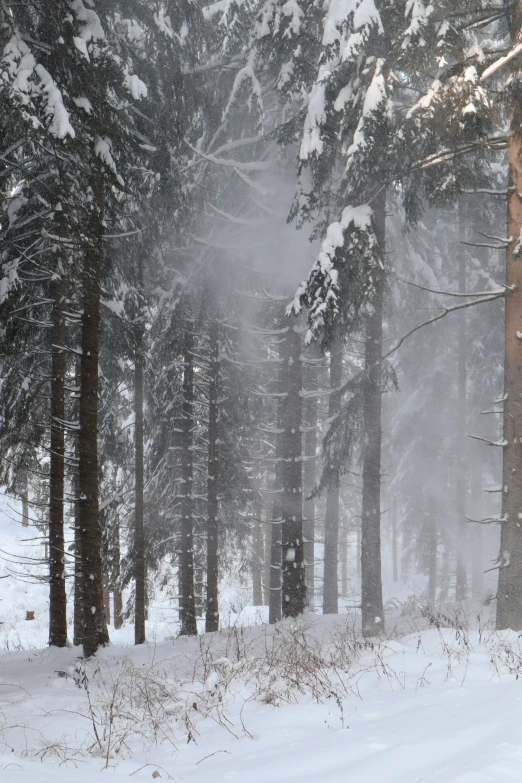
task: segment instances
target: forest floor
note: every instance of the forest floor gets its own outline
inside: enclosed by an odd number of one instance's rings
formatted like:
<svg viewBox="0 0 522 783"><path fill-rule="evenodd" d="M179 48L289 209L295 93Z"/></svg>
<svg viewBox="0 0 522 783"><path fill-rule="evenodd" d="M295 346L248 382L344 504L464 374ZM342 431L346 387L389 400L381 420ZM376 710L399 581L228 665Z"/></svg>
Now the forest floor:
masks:
<svg viewBox="0 0 522 783"><path fill-rule="evenodd" d="M200 783L348 783L496 783L522 780L522 635L492 632L486 612L470 629L461 612L432 615L411 601L389 612L388 627L394 629L387 639L362 641L356 631L357 617L351 613L325 617L313 614L273 627L263 624L264 610L233 611L229 600L228 629L194 639L178 638L168 599L156 600L148 627L150 643L133 648L131 625L111 634L114 643L85 664L79 647L53 651L45 647L47 632L46 586L28 579L0 578L0 780L4 783L96 783L110 778L159 779ZM1 577L12 569L29 572L42 544L19 541L36 535L3 515ZM25 621L25 610L35 611L35 621ZM12 563L23 554L27 565Z"/></svg>

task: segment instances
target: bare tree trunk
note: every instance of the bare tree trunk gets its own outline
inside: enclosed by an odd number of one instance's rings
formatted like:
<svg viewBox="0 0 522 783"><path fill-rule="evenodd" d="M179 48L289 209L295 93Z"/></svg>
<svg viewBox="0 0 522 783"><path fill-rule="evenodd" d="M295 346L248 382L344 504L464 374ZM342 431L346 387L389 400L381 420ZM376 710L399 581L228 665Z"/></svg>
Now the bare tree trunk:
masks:
<svg viewBox="0 0 522 783"><path fill-rule="evenodd" d="M381 514L380 493L381 489L382 393L382 343L384 275L377 264L373 276L375 292L372 302L373 312L366 318L365 359L365 382L363 408L364 431L362 481L361 574L362 631L364 636L371 636L384 632L384 613L382 593L381 558ZM380 261L384 264L385 242L386 193L383 187L373 202Z"/></svg>
<svg viewBox="0 0 522 783"><path fill-rule="evenodd" d="M82 591L83 579L82 575L81 534L80 505L79 501L80 495L79 472L76 467L74 474L73 484L74 500L74 551L75 559L74 582L74 618L73 620L74 632L73 642L75 646L81 645L83 641L83 602ZM81 382L81 368L80 361L77 359L75 367L75 389L79 391ZM76 459L78 459L79 451L79 440L76 436L74 446ZM75 403L75 409L76 415L79 415L79 399Z"/></svg>
<svg viewBox="0 0 522 783"><path fill-rule="evenodd" d="M98 458L98 376L102 265L103 257L103 238L104 182L101 166L92 176L93 201L91 208L89 243L85 252L82 285L83 289L82 339L79 447L80 520L82 567L83 627L83 646L85 657L91 657L100 647L110 643L104 611L102 577L101 532L99 517L98 478L99 471Z"/></svg>
<svg viewBox="0 0 522 783"><path fill-rule="evenodd" d="M472 574L472 599L479 600L483 598L484 586L483 544L483 526L478 524L473 526L471 530ZM471 492L472 506L470 510L472 518L479 518L480 510L480 499L482 490L481 481L481 474L478 462L475 460L472 465Z"/></svg>
<svg viewBox="0 0 522 783"><path fill-rule="evenodd" d="M146 605L145 548L144 513L144 337L143 312L144 272L142 256L139 252L138 265L139 310L135 330L134 406L135 422L135 521L134 544L135 596L135 645L142 644L146 641L145 609Z"/></svg>
<svg viewBox="0 0 522 783"><path fill-rule="evenodd" d="M341 570L341 593L344 599L346 600L348 592L348 536L349 528L347 515L342 515L341 524L340 552Z"/></svg>
<svg viewBox="0 0 522 783"><path fill-rule="evenodd" d="M253 534L253 605L258 606L262 605L262 573L264 553L263 544L263 537L262 522L260 522L262 511L262 506L259 501L254 505Z"/></svg>
<svg viewBox="0 0 522 783"><path fill-rule="evenodd" d="M269 623L273 624L281 620L282 600L282 532L283 510L283 496L285 484L284 457L284 434L276 434L275 460L275 474L273 487L272 518L270 525L270 568ZM279 358L280 362L277 372L276 394L281 395L287 393L288 379L288 363L285 359L287 351L288 334L279 345ZM281 431L285 428L286 404L280 401L277 406L277 429ZM285 398L281 396L280 400Z"/></svg>
<svg viewBox="0 0 522 783"><path fill-rule="evenodd" d="M109 581L109 577L108 573L104 573L103 580L103 597L104 601L105 617L107 625L110 625L111 618L110 593Z"/></svg>
<svg viewBox="0 0 522 783"><path fill-rule="evenodd" d="M457 419L457 456L458 462L456 482L456 508L457 516L456 535L456 601L461 602L466 601L468 596L467 573L467 561L469 556L467 536L466 509L467 482L466 469L467 371L466 363L467 341L467 317L464 310L459 314L458 323L457 350L458 354L457 367L458 380ZM466 250L461 244L458 259L459 292L466 292ZM464 197L460 197L458 207L459 239L466 240Z"/></svg>
<svg viewBox="0 0 522 783"><path fill-rule="evenodd" d="M49 622L49 645L59 647L67 646L67 633L65 565L64 510L65 455L65 435L64 431L65 413L65 394L66 356L65 351L66 333L65 310L65 289L61 278L53 282L52 340L51 361L51 414L49 508L49 559L50 581Z"/></svg>
<svg viewBox="0 0 522 783"><path fill-rule="evenodd" d="M392 556L393 578L395 584L398 580L398 542L397 519L397 500L395 495L392 500L391 512L392 540Z"/></svg>
<svg viewBox="0 0 522 783"><path fill-rule="evenodd" d="M339 487L329 487L326 496L324 555L323 588L323 614L338 614L338 552L339 530ZM330 377L329 382L330 390L339 390L342 383L342 371L343 351L342 342L337 332L332 345L330 355ZM340 391L330 392L328 414L330 420L339 413L341 401Z"/></svg>
<svg viewBox="0 0 522 783"><path fill-rule="evenodd" d="M503 484L505 490L502 494L503 501L500 549L498 562L499 572L496 625L498 629L522 630L522 527L519 521L522 517L522 450L520 445L522 436L522 341L518 335L522 333L522 262L516 251L522 229L522 202L519 195L522 191L522 139L520 132L522 121L522 105L517 94L512 103L511 130L508 145L509 177L507 235L513 239L507 249L506 264L506 285L512 289L505 298L505 345L504 412ZM512 41L517 40L522 24L522 0L518 0L512 12Z"/></svg>
<svg viewBox="0 0 522 783"><path fill-rule="evenodd" d="M210 327L210 380L209 385L208 470L207 493L207 584L206 607L206 633L219 630L218 579L219 560L218 555L219 527L219 477L220 471L218 407L219 379L220 368L219 359L219 345L218 324L216 320L212 320Z"/></svg>
<svg viewBox="0 0 522 783"><path fill-rule="evenodd" d="M193 441L192 437L194 398L194 371L192 351L193 341L192 335L188 335L184 353L183 400L182 477L183 495L181 509L182 518L181 523L181 554L180 558L181 584L181 635L197 635L197 626L195 606L194 575L193 499Z"/></svg>
<svg viewBox="0 0 522 783"><path fill-rule="evenodd" d="M282 600L282 613L284 617L296 617L304 612L306 605L306 592L303 535L303 487L302 408L302 341L299 326L292 325L289 330L286 343L285 359L288 365L287 376L287 388L284 442L284 464L283 473L285 477L283 499L282 552L283 589Z"/></svg>
<svg viewBox="0 0 522 783"><path fill-rule="evenodd" d="M317 398L310 397L306 407L307 412L306 423L307 430L304 439L305 446L304 451L305 458L304 467L304 487L305 499L303 509L303 523L304 551L305 565L305 576L309 608L313 608L315 603L315 527L316 505L315 497L308 499L316 485L316 477L317 425L318 421L317 408ZM313 383L309 385L314 389L317 372L309 373Z"/></svg>
<svg viewBox="0 0 522 783"><path fill-rule="evenodd" d="M120 530L118 518L115 523L115 527L114 532L115 536L114 549L114 565L112 577L113 587L113 604L114 628L117 630L121 628L123 624L123 601L120 584L121 568Z"/></svg>
<svg viewBox="0 0 522 783"><path fill-rule="evenodd" d="M263 602L264 606L270 606L270 574L271 570L270 566L271 546L271 526L270 522L271 506L268 502L265 506L265 512L264 537L264 555L263 578Z"/></svg>
<svg viewBox="0 0 522 783"><path fill-rule="evenodd" d="M21 490L20 496L22 501L22 524L25 528L29 526L29 494L28 471L25 469L21 471L21 476L20 480Z"/></svg>
<svg viewBox="0 0 522 783"><path fill-rule="evenodd" d="M428 517L428 581L427 600L429 605L433 607L435 605L437 584L438 564L438 531L437 508L435 498L431 496Z"/></svg>

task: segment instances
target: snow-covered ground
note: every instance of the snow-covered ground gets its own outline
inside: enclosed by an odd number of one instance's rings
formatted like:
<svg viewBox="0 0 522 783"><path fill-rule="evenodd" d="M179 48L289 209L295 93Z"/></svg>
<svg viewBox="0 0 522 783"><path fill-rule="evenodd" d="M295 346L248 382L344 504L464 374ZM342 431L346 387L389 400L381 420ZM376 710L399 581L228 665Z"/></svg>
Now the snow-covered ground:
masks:
<svg viewBox="0 0 522 783"><path fill-rule="evenodd" d="M167 779L197 783L298 783L419 783L496 783L522 780L522 637L515 633L494 634L486 624L475 630L433 627L413 609L395 611L396 630L392 638L363 644L354 630L356 618L349 614L336 617L307 616L294 623L285 622L274 628L263 625L263 610L241 609L241 590L231 584L225 599L231 628L195 639L176 638L177 623L168 600L158 596L152 606L146 646L132 647L132 626L110 634L114 644L85 665L80 649L50 650L45 647L47 636L47 593L45 584L34 584L27 575L35 572L34 560L41 555L41 543L21 540L35 536L34 528L24 530L4 502L3 512L0 578L13 569L26 572L27 581L0 579L0 768L1 783L84 783L112 778ZM26 610L35 611L35 621L25 621Z"/></svg>

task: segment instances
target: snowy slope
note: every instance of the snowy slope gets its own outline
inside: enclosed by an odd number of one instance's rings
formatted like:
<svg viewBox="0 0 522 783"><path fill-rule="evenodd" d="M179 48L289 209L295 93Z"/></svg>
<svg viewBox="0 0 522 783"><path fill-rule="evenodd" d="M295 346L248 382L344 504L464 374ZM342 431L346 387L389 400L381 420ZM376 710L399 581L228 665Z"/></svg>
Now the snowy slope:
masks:
<svg viewBox="0 0 522 783"><path fill-rule="evenodd" d="M272 683L275 703L267 703L266 695L244 665L250 655L252 664L286 634L287 653L292 656L292 631L283 628L276 641L262 629L252 629L240 635L224 632L202 640L181 639L138 649L110 648L101 652L97 663L88 666L90 697L94 704L116 700L115 712L133 711L137 717L119 748L117 739L108 755L95 745L86 692L72 679L79 650L2 653L0 660L0 704L2 708L1 781L93 781L116 777L150 778L156 769L166 779L211 783L233 780L243 783L315 782L344 783L348 780L391 783L430 781L449 783L486 783L521 780L522 746L522 684L505 664L521 662L505 651L510 647L521 656L517 634L483 636L434 630L363 651L338 681L333 669L329 672L332 690L342 697L314 699L309 687L300 693L289 672ZM141 670L161 684L167 704L155 742L132 693ZM312 620L307 636L327 649L336 633L348 633L342 623L336 627L332 618ZM175 704L188 704L193 741L189 741L185 723L172 720ZM240 651L241 674L224 685L223 667L236 665ZM113 725L115 734L121 731L121 714Z"/></svg>
<svg viewBox="0 0 522 783"><path fill-rule="evenodd" d="M433 628L372 644L361 644L354 631L355 617L309 616L295 624L284 623L274 629L260 624L261 616L254 608L239 614L240 592L233 584L227 590L230 629L196 639L175 639L177 624L167 599L156 597L147 634L156 641L139 648L131 647L132 626L110 634L114 645L100 652L94 662L83 664L80 649L47 650L47 587L28 578L38 573L42 543L28 540L37 534L20 526L15 508L4 499L0 518L2 534L0 569L0 589L0 767L1 783L63 783L125 778L150 779L156 770L164 779L197 783L313 783L419 783L487 783L522 780L522 642L517 634ZM25 571L25 581L14 581L11 570ZM24 620L27 609L35 611L35 622ZM400 618L405 629L419 617Z"/></svg>

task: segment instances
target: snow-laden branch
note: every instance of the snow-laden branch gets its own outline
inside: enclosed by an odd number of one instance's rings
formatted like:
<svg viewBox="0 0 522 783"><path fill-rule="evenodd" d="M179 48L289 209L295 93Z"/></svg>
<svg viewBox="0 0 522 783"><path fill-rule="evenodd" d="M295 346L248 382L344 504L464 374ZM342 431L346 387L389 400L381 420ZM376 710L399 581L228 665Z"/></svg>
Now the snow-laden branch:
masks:
<svg viewBox="0 0 522 783"><path fill-rule="evenodd" d="M218 157L210 152L206 154L198 150L185 139L185 144L191 149L194 154L211 163L224 167L232 168L236 170L245 171L266 171L272 168L271 164L265 161L255 161L245 162L222 158Z"/></svg>
<svg viewBox="0 0 522 783"><path fill-rule="evenodd" d="M492 76L505 65L522 52L522 42L520 42L507 54L496 61L485 69L481 75L479 81L483 83Z"/></svg>

